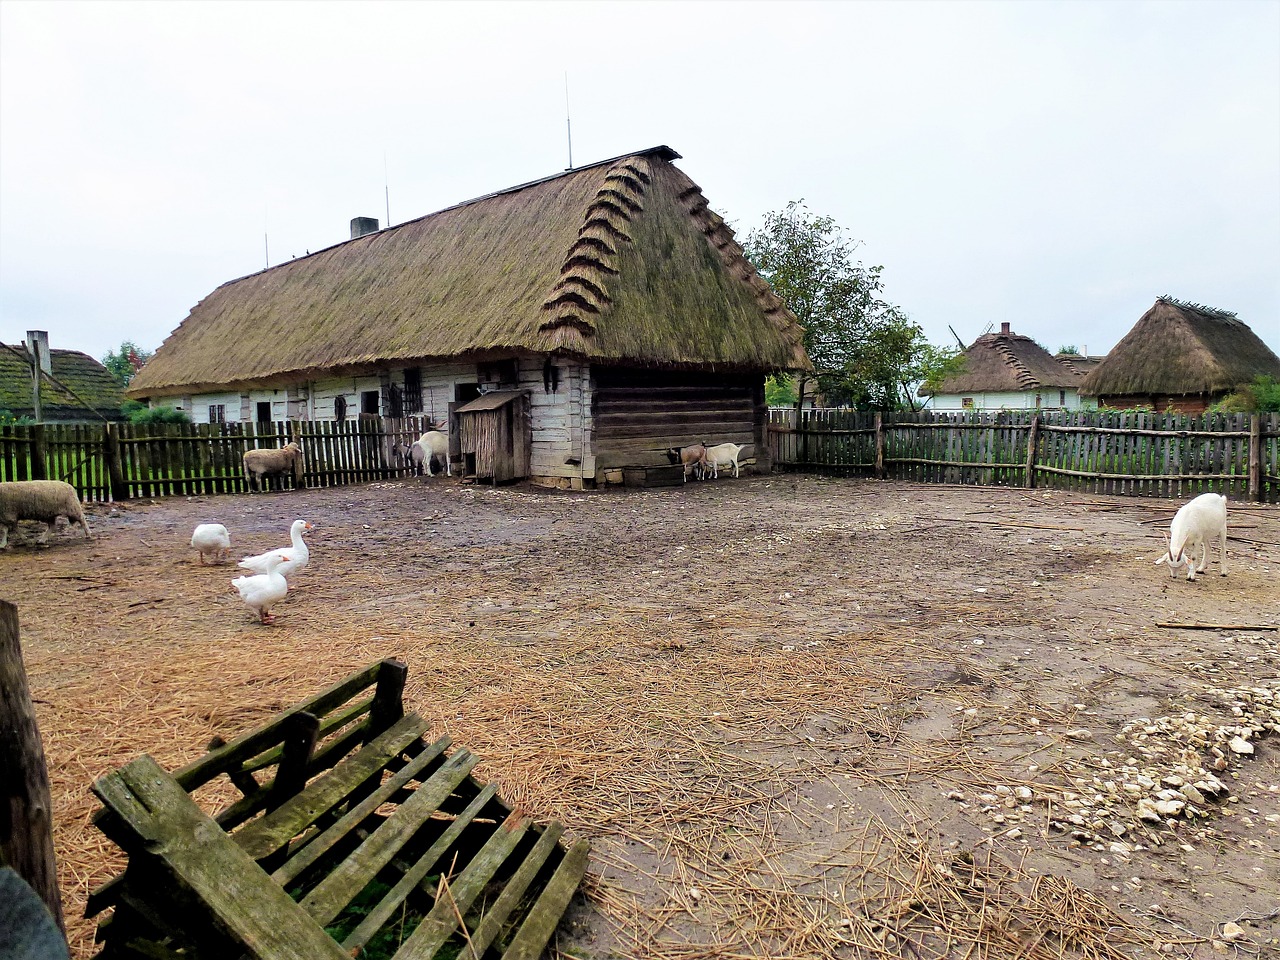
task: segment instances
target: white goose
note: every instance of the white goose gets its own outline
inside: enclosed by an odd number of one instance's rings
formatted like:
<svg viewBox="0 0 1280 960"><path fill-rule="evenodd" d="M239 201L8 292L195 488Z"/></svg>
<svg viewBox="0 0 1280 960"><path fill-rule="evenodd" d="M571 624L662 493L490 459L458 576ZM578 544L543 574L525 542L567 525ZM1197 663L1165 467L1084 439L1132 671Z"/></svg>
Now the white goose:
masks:
<svg viewBox="0 0 1280 960"><path fill-rule="evenodd" d="M313 529L312 524L304 520L295 520L290 529L292 547L281 548L258 555L244 558L239 562L238 567L261 574L268 573L268 564L274 558L288 553L291 557L280 571L283 576L288 577L306 567L309 562L309 551L302 538L302 534Z"/></svg>
<svg viewBox="0 0 1280 960"><path fill-rule="evenodd" d="M199 551L200 563L204 565L208 556L212 555L215 562L220 563L225 562L229 554L230 548L230 537L227 529L223 524L204 523L196 526L191 539L191 546Z"/></svg>
<svg viewBox="0 0 1280 960"><path fill-rule="evenodd" d="M275 618L269 612L271 606L285 597L288 591L288 584L281 572L281 568L292 559L287 552L281 552L270 557L267 562L268 573L235 578L231 582L247 605L257 611L261 622L267 624L273 623Z"/></svg>

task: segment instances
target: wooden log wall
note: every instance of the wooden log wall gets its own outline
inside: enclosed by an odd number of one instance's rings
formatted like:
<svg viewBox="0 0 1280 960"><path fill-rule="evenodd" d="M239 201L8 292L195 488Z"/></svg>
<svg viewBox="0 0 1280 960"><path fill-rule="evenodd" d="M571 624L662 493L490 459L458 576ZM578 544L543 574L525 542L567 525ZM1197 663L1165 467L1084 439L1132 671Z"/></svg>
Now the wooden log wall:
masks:
<svg viewBox="0 0 1280 960"><path fill-rule="evenodd" d="M779 468L841 474L874 474L916 482L1049 487L1104 494L1188 498L1210 490L1236 498L1280 502L1280 414L1206 414L1195 416L1130 411L957 413L875 414L853 410L770 410L770 446Z"/></svg>

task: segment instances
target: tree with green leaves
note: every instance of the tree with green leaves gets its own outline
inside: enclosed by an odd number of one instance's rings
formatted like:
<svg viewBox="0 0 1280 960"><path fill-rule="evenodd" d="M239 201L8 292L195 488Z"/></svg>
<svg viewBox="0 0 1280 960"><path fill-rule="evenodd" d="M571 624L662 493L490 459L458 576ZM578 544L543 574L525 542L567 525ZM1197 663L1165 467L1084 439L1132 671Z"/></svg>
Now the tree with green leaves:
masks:
<svg viewBox="0 0 1280 960"><path fill-rule="evenodd" d="M784 210L767 213L763 226L748 234L744 253L796 317L805 331L804 346L814 366L817 389L829 404L891 410L903 408L918 409L922 404L915 391L920 382L939 380L959 351L930 345L920 327L911 322L904 311L882 299L882 266L867 266L852 257L859 243L846 237L832 218L814 215L799 201L792 201ZM810 378L799 379L795 405L803 405Z"/></svg>
<svg viewBox="0 0 1280 960"><path fill-rule="evenodd" d="M138 369L153 355L154 351L145 350L139 347L131 340L123 340L118 350L109 350L102 359L102 363L113 376L124 386L128 386Z"/></svg>

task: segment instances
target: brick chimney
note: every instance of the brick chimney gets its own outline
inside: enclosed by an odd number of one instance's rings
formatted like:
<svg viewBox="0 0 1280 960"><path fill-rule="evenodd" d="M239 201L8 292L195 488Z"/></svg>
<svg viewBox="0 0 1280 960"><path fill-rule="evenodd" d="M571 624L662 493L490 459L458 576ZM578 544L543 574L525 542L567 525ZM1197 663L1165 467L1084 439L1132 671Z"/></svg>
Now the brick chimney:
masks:
<svg viewBox="0 0 1280 960"><path fill-rule="evenodd" d="M1009 322L1002 322L1001 327L1001 335L1010 335L1010 326Z"/></svg>

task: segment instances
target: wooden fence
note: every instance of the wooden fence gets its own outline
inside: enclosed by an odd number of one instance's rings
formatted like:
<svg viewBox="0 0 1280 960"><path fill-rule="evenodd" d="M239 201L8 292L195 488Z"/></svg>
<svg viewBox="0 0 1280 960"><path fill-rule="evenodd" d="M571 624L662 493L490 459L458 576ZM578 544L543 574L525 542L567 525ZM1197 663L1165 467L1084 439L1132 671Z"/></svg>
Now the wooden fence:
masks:
<svg viewBox="0 0 1280 960"><path fill-rule="evenodd" d="M294 439L302 446L304 462L302 485L309 487L334 486L402 476L407 469L391 457L391 447L398 439L411 440L434 427L427 418L384 419L364 418L348 421L287 421L253 424L148 424L0 426L0 481L58 478L74 485L84 500L122 500L143 497L247 492L242 463L244 451L257 448L277 448ZM292 477L268 483L292 485Z"/></svg>
<svg viewBox="0 0 1280 960"><path fill-rule="evenodd" d="M1200 417L1124 411L881 414L827 409L806 411L770 410L769 439L775 468L847 475L864 474L917 482L1054 487L1105 494L1180 497L1215 491L1233 497L1280 502L1280 414L1207 414Z"/></svg>

